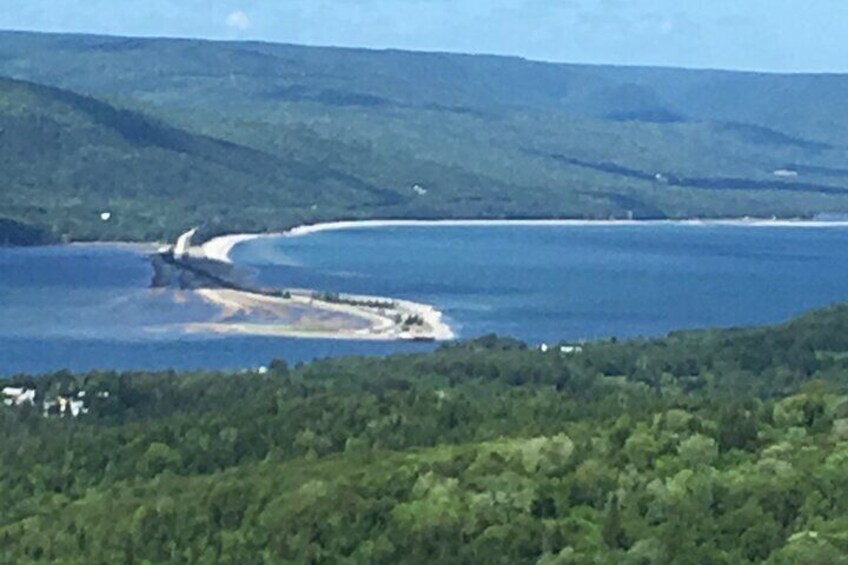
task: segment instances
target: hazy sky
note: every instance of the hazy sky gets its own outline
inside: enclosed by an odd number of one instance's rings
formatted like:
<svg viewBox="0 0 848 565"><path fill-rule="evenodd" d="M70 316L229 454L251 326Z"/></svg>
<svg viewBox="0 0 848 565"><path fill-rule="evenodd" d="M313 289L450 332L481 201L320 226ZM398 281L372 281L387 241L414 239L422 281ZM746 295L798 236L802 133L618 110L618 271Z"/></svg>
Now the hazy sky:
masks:
<svg viewBox="0 0 848 565"><path fill-rule="evenodd" d="M848 0L346 0L0 0L0 29L86 32L127 35L199 37L222 39L257 39L291 43L507 54L552 61L683 66L786 71L848 71Z"/></svg>

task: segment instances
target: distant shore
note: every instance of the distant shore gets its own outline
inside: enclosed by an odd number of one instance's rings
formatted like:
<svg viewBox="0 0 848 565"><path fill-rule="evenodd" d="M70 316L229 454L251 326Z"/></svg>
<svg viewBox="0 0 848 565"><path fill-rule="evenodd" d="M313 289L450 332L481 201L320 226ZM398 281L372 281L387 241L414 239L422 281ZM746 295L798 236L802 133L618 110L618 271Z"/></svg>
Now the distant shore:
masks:
<svg viewBox="0 0 848 565"><path fill-rule="evenodd" d="M806 219L744 218L722 219L605 220L559 219L457 219L423 220L398 219L337 221L298 226L287 231L250 234L234 234L215 237L201 246L206 258L227 263L233 263L230 255L235 246L244 242L267 237L301 237L322 232L358 229L372 229L396 227L459 227L560 226L565 227L598 226L623 227L630 226L670 225L693 226L775 227L826 228L848 227L848 221L833 221Z"/></svg>

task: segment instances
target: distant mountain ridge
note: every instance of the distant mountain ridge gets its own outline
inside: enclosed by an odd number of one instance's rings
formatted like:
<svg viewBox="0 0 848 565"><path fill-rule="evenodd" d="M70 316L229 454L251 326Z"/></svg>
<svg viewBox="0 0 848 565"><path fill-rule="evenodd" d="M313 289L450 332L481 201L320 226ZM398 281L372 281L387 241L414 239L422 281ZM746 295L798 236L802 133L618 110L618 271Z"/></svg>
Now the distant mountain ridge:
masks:
<svg viewBox="0 0 848 565"><path fill-rule="evenodd" d="M5 60L0 67L5 74L103 95L142 91L157 93L188 76L223 80L218 87L234 77L238 94L255 99L305 99L344 106L405 104L418 107L566 109L573 114L588 117L660 122L705 120L756 124L819 140L846 141L845 126L848 121L848 74L781 74L732 71L542 63L514 57L302 46L254 42L220 42L182 39L154 39L0 32L0 52ZM80 74L95 54L99 65L123 70L125 74ZM159 57L159 65L135 66L147 57ZM245 91L244 82L252 80L267 87ZM62 60L62 70L50 69L43 64ZM220 101L226 101L228 92L221 87ZM811 117L830 119L812 122Z"/></svg>
<svg viewBox="0 0 848 565"><path fill-rule="evenodd" d="M19 186L33 185L33 196L52 185L50 206L16 199L13 207L0 209L1 215L71 238L145 238L170 236L196 220L213 230L278 229L302 221L365 217L672 217L764 215L797 216L848 212L848 183L843 172L848 151L848 75L781 75L720 71L554 64L504 57L312 47L258 43L0 32L0 75L61 89L32 91L63 102L111 132L67 145L57 152L4 171ZM110 200L125 223L118 228L89 223L95 202L81 189L67 157L89 142L96 148L97 201ZM149 155L152 176L143 168L127 170L105 146L126 144L168 154L161 166ZM6 123L7 133L32 126L20 120ZM43 169L53 169L51 184L43 179ZM795 176L774 174L789 169ZM34 208L47 210L40 219Z"/></svg>

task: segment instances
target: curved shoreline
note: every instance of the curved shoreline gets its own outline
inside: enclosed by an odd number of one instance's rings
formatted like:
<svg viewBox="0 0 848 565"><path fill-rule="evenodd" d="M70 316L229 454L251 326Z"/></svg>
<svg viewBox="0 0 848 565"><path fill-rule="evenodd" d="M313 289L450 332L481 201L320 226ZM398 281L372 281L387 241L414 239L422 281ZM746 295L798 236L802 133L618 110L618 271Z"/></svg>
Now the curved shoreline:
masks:
<svg viewBox="0 0 848 565"><path fill-rule="evenodd" d="M674 226L699 227L715 226L746 227L835 228L848 228L848 221L788 220L742 218L738 219L639 220L572 220L563 219L533 220L528 219L510 220L476 220L472 219L420 220L396 219L330 222L299 226L285 232L250 234L232 234L214 238L200 246L202 256L211 260L232 264L231 251L241 243L265 237L302 237L321 232L399 227L435 227L538 226L591 227ZM280 324L261 325L253 324L212 324L197 324L190 330L296 337L317 337L343 339L389 340L404 339L400 333L392 332L378 324L367 330L350 331L342 329L335 331L304 332L296 328ZM444 319L444 314L433 306L404 300L397 300L381 297L349 297L358 300L390 300L407 313L419 316L431 331L427 335L437 341L454 339L456 335ZM341 311L353 316L368 317L373 314L358 306L344 306ZM206 300L221 306L223 301L216 293L208 293ZM253 298L247 294L242 302L247 305Z"/></svg>
<svg viewBox="0 0 848 565"><path fill-rule="evenodd" d="M371 229L397 227L505 227L513 226L564 227L585 227L679 226L780 227L803 228L848 228L848 221L835 221L795 219L731 218L726 219L602 220L556 219L452 219L430 220L395 219L337 221L298 226L287 231L250 234L245 233L225 235L213 238L201 246L205 256L210 259L227 263L232 263L230 255L235 246L244 242L267 237L300 237L323 232L359 229Z"/></svg>
<svg viewBox="0 0 848 565"><path fill-rule="evenodd" d="M214 238L206 242L200 246L205 257L211 260L232 264L230 254L233 248L240 243L267 236L261 234L233 234Z"/></svg>

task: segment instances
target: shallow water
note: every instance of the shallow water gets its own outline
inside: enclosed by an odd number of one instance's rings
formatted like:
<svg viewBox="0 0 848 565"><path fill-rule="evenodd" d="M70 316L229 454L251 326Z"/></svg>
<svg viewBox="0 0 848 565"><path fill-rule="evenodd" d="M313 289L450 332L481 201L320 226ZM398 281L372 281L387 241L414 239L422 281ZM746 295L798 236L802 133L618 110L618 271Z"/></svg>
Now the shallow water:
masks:
<svg viewBox="0 0 848 565"><path fill-rule="evenodd" d="M530 342L589 339L611 336L661 335L675 329L772 323L817 307L848 299L848 228L652 225L634 226L397 227L321 232L302 237L263 238L238 245L231 254L237 264L249 266L264 284L390 296L430 303L443 310L462 338L493 332L519 337ZM73 246L32 249L0 249L0 374L103 368L132 369L256 367L276 357L297 361L348 354L380 354L427 349L429 345L247 337L184 336L174 325L211 319L215 309L175 293L148 290L151 271L142 252L121 248Z"/></svg>

